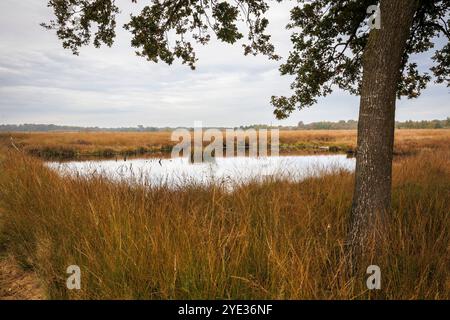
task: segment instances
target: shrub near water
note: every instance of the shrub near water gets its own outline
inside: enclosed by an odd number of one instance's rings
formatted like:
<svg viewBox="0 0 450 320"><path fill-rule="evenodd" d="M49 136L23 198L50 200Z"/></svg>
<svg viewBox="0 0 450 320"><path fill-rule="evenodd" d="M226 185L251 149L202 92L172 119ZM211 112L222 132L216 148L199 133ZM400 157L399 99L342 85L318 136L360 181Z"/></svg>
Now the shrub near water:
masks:
<svg viewBox="0 0 450 320"><path fill-rule="evenodd" d="M426 298L449 299L448 263L450 179L447 150L432 155L425 153L417 157L399 161L394 168L393 208L387 232L382 240L382 253L371 261L382 268L382 291L368 292L365 284L367 275L363 273L353 278L346 278L342 272L342 254L353 186L352 174L341 172L296 183L281 181L243 184L230 193L219 187L192 186L174 190L164 186L146 188L115 182L96 176L85 178L62 178L42 165L40 161L10 153L1 164L0 179L0 201L2 236L8 249L16 255L24 265L35 269L46 286L50 298L92 299L115 298L159 299L206 298L277 299L396 298L403 299ZM70 265L79 265L82 271L81 290L66 290L66 268Z"/></svg>

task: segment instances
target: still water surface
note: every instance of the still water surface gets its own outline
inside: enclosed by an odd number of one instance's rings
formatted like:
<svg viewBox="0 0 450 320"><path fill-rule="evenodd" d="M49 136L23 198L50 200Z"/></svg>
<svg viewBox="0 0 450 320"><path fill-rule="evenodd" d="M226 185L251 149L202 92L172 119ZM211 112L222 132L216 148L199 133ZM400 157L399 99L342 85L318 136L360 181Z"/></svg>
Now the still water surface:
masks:
<svg viewBox="0 0 450 320"><path fill-rule="evenodd" d="M283 177L295 181L308 177L340 170L354 171L355 159L346 157L346 155L319 155L315 156L288 156L266 157L234 157L214 158L212 162L191 164L188 158L161 159L157 158L118 160L105 160L58 162L48 162L46 165L64 175L78 175L82 176L101 175L116 180L123 180L133 183L144 183L152 185L166 184L172 187L181 187L188 184L200 184L223 183L230 186L255 180L260 181L272 177Z"/></svg>

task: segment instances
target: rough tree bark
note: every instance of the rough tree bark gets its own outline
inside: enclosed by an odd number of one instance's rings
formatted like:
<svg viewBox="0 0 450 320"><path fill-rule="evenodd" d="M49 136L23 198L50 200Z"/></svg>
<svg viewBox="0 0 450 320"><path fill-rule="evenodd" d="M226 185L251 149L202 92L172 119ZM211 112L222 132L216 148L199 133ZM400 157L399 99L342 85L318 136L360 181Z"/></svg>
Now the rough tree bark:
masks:
<svg viewBox="0 0 450 320"><path fill-rule="evenodd" d="M370 238L381 230L376 230L376 220L384 220L384 216L391 206L391 182L395 119L395 110L397 86L400 79L400 72L402 61L414 15L418 7L418 0L381 0L380 6L381 22L381 30L372 29L363 58L363 75L360 104L355 180L355 186L351 216L351 227L349 237L350 250L353 264L363 254Z"/></svg>

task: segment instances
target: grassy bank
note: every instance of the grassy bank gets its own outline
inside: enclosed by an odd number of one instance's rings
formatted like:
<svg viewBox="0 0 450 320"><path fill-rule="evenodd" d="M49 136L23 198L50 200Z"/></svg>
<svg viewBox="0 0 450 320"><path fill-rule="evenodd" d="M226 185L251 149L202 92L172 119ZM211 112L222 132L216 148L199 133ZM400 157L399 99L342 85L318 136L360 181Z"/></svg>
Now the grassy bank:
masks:
<svg viewBox="0 0 450 320"><path fill-rule="evenodd" d="M231 193L218 187L191 186L180 190L172 190L164 186L147 189L109 181L99 177L63 179L43 166L40 161L14 153L3 154L0 172L1 243L26 267L33 268L43 282L49 298L126 298L149 299L171 298L334 299L394 298L399 299L450 299L448 270L450 234L449 223L450 166L447 160L450 156L448 147L434 152L424 151L415 156L396 161L394 168L393 206L388 227L381 244L382 252L366 263L380 265L382 272L382 291L368 292L365 285L367 275L363 273L353 278L347 278L342 272L342 253L352 192L352 175L344 172L294 183L285 181L244 184ZM68 291L65 286L67 265L79 265L82 271L82 290Z"/></svg>
<svg viewBox="0 0 450 320"><path fill-rule="evenodd" d="M124 132L50 132L46 133L0 133L0 145L11 147L11 136L15 145L29 154L48 158L52 157L61 158L74 158L82 156L100 156L105 157L117 155L138 155L170 151L175 142L171 141L171 132L136 133ZM330 147L330 152L344 152L350 149L354 149L356 145L356 131L352 130L293 130L293 131L280 131L280 148L282 152L291 153L302 153L307 154L321 152L320 147ZM423 149L436 149L445 144L450 144L450 130L445 129L439 130L406 130L397 130L396 135L395 154L400 155L409 155L414 154Z"/></svg>

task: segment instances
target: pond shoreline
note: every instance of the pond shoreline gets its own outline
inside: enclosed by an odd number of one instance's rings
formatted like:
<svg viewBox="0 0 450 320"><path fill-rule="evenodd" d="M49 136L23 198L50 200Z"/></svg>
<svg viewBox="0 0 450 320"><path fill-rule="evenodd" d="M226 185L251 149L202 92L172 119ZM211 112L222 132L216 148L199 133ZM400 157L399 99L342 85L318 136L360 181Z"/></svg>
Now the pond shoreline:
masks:
<svg viewBox="0 0 450 320"><path fill-rule="evenodd" d="M148 151L144 151L139 149L132 151L133 150L121 151L101 151L89 153L67 152L62 151L32 150L26 152L30 155L37 157L46 161L78 161L101 160L128 159L162 158L163 159L170 158L172 149L170 149ZM333 146L316 146L299 148L294 145L290 146L280 146L280 156L299 155L297 156L318 155L341 155L346 154L352 156L357 152L351 148L345 148ZM246 149L246 154L248 153L248 149Z"/></svg>
<svg viewBox="0 0 450 320"><path fill-rule="evenodd" d="M158 157L163 158L169 155L176 142L171 141L171 132L135 133L108 132L68 132L26 133L11 132L7 133L0 133L0 144L10 150L14 149L12 142L23 153L47 160L113 159L117 157ZM279 140L280 154L304 155L325 154L343 154L355 151L357 139L355 130L314 131L304 130L295 130L291 131L281 130ZM395 131L394 157L404 157L415 156L422 150L428 150L434 152L449 144L450 138L450 129L417 130L401 129Z"/></svg>

